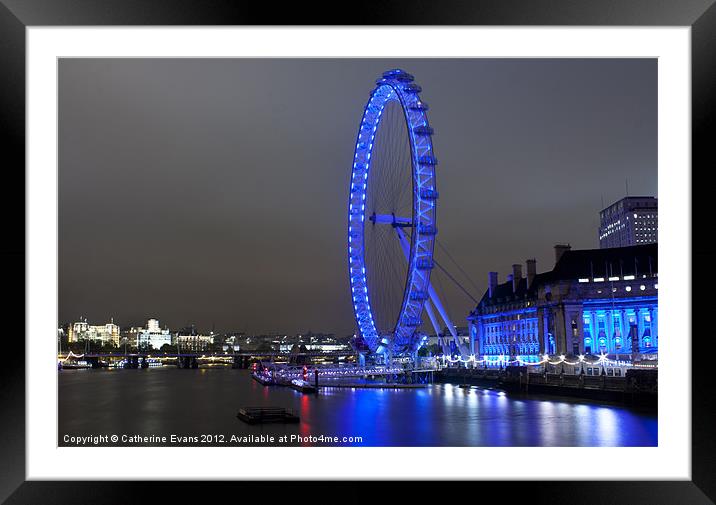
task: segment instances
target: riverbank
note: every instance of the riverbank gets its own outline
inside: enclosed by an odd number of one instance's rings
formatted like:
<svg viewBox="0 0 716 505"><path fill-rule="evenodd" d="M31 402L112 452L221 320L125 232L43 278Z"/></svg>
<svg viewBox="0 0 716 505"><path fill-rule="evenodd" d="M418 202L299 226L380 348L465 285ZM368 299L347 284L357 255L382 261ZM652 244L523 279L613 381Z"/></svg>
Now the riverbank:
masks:
<svg viewBox="0 0 716 505"><path fill-rule="evenodd" d="M464 384L501 389L508 392L560 396L621 403L627 405L656 406L658 395L658 372L654 370L629 370L625 377L611 377L604 375L594 376L545 373L530 373L527 367L517 366L509 366L504 369L489 369L445 368L435 374L435 380L439 383Z"/></svg>

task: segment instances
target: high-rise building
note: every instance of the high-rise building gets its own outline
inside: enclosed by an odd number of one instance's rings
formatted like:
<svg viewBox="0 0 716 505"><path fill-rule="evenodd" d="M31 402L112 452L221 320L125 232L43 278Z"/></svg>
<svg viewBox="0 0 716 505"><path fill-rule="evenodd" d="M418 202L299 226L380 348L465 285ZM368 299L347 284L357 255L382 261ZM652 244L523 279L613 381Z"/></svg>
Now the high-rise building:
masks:
<svg viewBox="0 0 716 505"><path fill-rule="evenodd" d="M654 197L626 197L603 209L600 213L599 244L601 248L624 247L658 242L658 200Z"/></svg>

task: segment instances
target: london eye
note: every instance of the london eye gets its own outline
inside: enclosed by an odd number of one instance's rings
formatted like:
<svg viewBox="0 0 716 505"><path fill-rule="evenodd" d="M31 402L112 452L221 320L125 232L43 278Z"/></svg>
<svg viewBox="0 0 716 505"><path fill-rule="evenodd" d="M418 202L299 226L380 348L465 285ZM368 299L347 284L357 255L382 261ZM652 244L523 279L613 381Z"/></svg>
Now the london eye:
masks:
<svg viewBox="0 0 716 505"><path fill-rule="evenodd" d="M351 174L348 215L348 258L351 295L358 332L353 344L362 355L411 356L427 338L420 331L424 308L437 334L440 332L435 308L449 328L453 328L430 283L431 273L435 265L433 254L437 234L436 215L438 196L435 177L437 161L434 153L432 138L434 132L428 121L428 105L420 98L421 88L410 74L400 69L385 71L378 80L364 109L358 132Z"/></svg>

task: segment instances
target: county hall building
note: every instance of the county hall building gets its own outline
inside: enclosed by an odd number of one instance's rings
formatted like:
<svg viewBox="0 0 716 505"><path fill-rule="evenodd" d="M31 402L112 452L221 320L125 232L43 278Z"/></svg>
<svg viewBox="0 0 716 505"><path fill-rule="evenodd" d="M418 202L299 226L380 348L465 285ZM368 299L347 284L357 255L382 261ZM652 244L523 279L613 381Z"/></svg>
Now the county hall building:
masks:
<svg viewBox="0 0 716 505"><path fill-rule="evenodd" d="M657 243L643 245L587 250L571 250L569 245L555 245L555 264L553 270L537 274L535 259L527 260L525 277L520 264L514 264L506 282L499 283L497 272L488 273L488 288L478 304L468 317L471 350L478 357L486 356L489 361L514 360L517 356L524 361L537 362L545 354L572 358L579 355L606 354L612 359L638 361L658 358L658 304Z"/></svg>

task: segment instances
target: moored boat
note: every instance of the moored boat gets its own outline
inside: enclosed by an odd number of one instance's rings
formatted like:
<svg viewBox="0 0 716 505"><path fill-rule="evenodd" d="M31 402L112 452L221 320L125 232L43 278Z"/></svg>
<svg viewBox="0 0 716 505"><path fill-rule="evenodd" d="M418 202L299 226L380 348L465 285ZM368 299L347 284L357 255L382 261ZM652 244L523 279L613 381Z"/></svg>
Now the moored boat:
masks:
<svg viewBox="0 0 716 505"><path fill-rule="evenodd" d="M303 393L313 393L317 392L316 387L310 383L304 380L300 379L292 379L289 384L289 388L290 387L294 389Z"/></svg>
<svg viewBox="0 0 716 505"><path fill-rule="evenodd" d="M65 361L60 360L58 363L58 369L85 369L90 368L93 366L87 362L83 360L63 360Z"/></svg>
<svg viewBox="0 0 716 505"><path fill-rule="evenodd" d="M275 384L271 376L266 375L255 372L252 372L251 376L255 380L261 384L265 386L271 385Z"/></svg>

